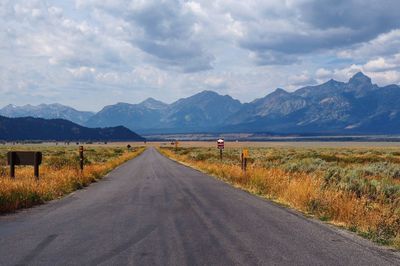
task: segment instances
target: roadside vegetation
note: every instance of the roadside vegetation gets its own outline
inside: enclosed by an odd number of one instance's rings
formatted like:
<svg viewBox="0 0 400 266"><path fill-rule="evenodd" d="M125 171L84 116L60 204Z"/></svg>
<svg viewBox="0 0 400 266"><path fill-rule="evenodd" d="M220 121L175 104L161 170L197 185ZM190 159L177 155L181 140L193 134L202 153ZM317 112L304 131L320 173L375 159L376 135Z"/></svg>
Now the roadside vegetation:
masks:
<svg viewBox="0 0 400 266"><path fill-rule="evenodd" d="M215 148L196 148L192 147L175 149L171 148L160 148L161 152L171 158L215 176L238 187L298 210L304 213L346 228L378 243L392 246L400 250L400 150L376 148L298 148L294 147L270 148L250 148L250 156L246 173L242 172L240 159L241 149L237 148L225 149L223 160L220 162L219 151Z"/></svg>
<svg viewBox="0 0 400 266"><path fill-rule="evenodd" d="M39 204L61 197L76 190L87 186L91 183L100 179L110 171L119 165L139 155L146 148L133 148L128 151L126 147L109 146L89 146L85 147L84 158L84 170L82 173L79 168L79 159L78 146L69 146L0 146L0 213L12 212L18 209L30 207ZM33 175L33 166L17 166L15 171L16 175L15 179L9 178L9 170L6 165L7 161L6 156L7 152L13 150L34 150L43 152L43 159L40 168L40 178L37 182Z"/></svg>

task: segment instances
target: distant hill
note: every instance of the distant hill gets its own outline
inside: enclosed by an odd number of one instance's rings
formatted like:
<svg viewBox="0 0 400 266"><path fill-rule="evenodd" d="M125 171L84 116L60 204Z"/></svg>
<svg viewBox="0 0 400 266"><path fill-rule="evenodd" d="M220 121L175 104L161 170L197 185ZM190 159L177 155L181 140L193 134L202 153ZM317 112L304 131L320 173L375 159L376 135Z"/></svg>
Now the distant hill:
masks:
<svg viewBox="0 0 400 266"><path fill-rule="evenodd" d="M150 98L138 104L120 103L114 105L110 105L105 107L86 122L85 125L91 127L101 127L122 125L127 127L130 129L138 130L148 128L155 128L159 127L161 117L168 105Z"/></svg>
<svg viewBox="0 0 400 266"><path fill-rule="evenodd" d="M79 111L73 108L59 104L55 103L56 104L41 104L36 106L32 105L16 106L11 104L4 107L0 109L0 115L7 117L32 117L50 119L65 119L81 125L83 125L95 113L84 111Z"/></svg>
<svg viewBox="0 0 400 266"><path fill-rule="evenodd" d="M60 141L89 141L141 141L145 140L141 136L122 126L105 128L89 128L81 126L69 121L61 119L46 119L29 117L17 118L9 118L0 116L0 140L6 141L27 140L40 140L45 141L49 140Z"/></svg>

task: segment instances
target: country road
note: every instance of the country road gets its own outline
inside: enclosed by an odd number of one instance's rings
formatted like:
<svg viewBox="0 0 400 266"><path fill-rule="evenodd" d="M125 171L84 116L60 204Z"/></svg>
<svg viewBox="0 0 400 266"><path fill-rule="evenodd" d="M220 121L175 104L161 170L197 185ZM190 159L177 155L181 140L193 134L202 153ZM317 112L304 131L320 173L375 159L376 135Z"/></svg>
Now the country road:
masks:
<svg viewBox="0 0 400 266"><path fill-rule="evenodd" d="M183 166L164 157L153 148L149 148L140 156L126 163L113 171L103 180L64 198L32 209L0 217L0 265L400 265L399 253L386 250L375 245L352 234L304 217L295 212L249 194L190 168Z"/></svg>

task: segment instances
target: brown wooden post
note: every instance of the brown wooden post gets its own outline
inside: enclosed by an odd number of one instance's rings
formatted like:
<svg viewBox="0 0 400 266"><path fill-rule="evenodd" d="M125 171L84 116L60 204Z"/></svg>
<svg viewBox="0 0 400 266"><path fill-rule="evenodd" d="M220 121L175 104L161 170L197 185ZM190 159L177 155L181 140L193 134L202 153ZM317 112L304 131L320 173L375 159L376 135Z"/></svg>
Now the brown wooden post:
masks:
<svg viewBox="0 0 400 266"><path fill-rule="evenodd" d="M14 179L15 177L15 167L14 152L10 152L9 154L10 158L10 177Z"/></svg>
<svg viewBox="0 0 400 266"><path fill-rule="evenodd" d="M34 175L37 180L39 180L39 156L40 156L38 152L35 152L34 155Z"/></svg>
<svg viewBox="0 0 400 266"><path fill-rule="evenodd" d="M241 166L242 172L244 169L244 156L242 155L244 155L242 151L241 156Z"/></svg>
<svg viewBox="0 0 400 266"><path fill-rule="evenodd" d="M84 157L83 150L83 146L80 146L79 149L80 164L80 168L81 172L83 171L84 165Z"/></svg>
<svg viewBox="0 0 400 266"><path fill-rule="evenodd" d="M245 174L246 173L247 163L247 159L249 155L249 153L248 149L243 149L241 155L242 170Z"/></svg>

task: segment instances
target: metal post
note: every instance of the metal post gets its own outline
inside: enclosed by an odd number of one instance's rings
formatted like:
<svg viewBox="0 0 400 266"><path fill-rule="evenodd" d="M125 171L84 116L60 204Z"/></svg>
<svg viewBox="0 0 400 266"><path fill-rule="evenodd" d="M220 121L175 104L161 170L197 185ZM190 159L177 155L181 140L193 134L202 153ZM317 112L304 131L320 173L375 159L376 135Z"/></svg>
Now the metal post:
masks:
<svg viewBox="0 0 400 266"><path fill-rule="evenodd" d="M220 150L220 158L221 162L223 158L223 152L221 148Z"/></svg>
<svg viewBox="0 0 400 266"><path fill-rule="evenodd" d="M83 171L84 165L84 159L83 150L83 146L80 146L79 149L80 164L80 168L81 172Z"/></svg>
<svg viewBox="0 0 400 266"><path fill-rule="evenodd" d="M177 152L178 148L178 141L175 141L175 152Z"/></svg>
<svg viewBox="0 0 400 266"><path fill-rule="evenodd" d="M14 179L15 177L15 167L14 152L11 152L10 155L10 177Z"/></svg>
<svg viewBox="0 0 400 266"><path fill-rule="evenodd" d="M39 180L39 154L40 153L36 152L34 154L34 175L37 180Z"/></svg>

